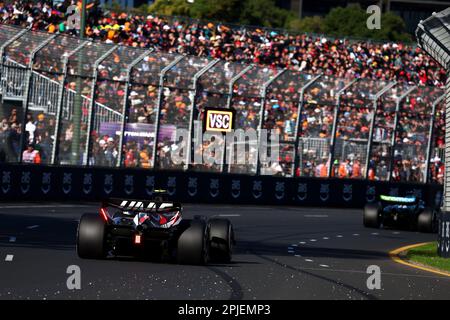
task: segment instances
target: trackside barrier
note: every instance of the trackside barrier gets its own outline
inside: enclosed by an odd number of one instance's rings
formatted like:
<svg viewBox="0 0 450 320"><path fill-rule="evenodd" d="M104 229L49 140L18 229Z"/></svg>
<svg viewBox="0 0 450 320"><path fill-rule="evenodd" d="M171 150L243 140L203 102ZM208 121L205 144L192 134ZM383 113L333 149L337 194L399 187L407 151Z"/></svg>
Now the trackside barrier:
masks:
<svg viewBox="0 0 450 320"><path fill-rule="evenodd" d="M441 213L439 218L438 231L438 255L442 257L449 258L450 258L450 216L447 212L446 214L442 213Z"/></svg>
<svg viewBox="0 0 450 320"><path fill-rule="evenodd" d="M10 164L0 166L0 201L97 201L109 197L120 197L138 199L149 199L154 189L167 189L172 200L188 203L210 203L274 205L361 208L368 202L375 201L380 194L401 195L408 191L412 191L426 201L428 205L439 203L442 195L442 186L435 184L417 184L380 182L364 180L301 178L291 178L196 172L168 171L157 171L137 169L110 169L82 167L65 167Z"/></svg>
<svg viewBox="0 0 450 320"><path fill-rule="evenodd" d="M2 75L1 82L2 94L4 99L17 100L23 100L24 98L26 76L28 71L26 67L10 59L6 59L4 66L2 68Z"/></svg>

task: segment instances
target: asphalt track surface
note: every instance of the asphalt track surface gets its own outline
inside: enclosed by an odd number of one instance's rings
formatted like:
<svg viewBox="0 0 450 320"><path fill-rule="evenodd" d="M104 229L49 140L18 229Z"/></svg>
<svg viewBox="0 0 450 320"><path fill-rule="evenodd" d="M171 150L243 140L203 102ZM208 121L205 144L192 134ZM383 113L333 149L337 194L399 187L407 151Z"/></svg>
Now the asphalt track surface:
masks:
<svg viewBox="0 0 450 320"><path fill-rule="evenodd" d="M96 205L56 204L0 204L0 299L237 299L249 300L258 299L450 299L450 278L429 273L395 263L387 256L390 250L410 244L435 240L437 236L406 231L365 229L362 225L362 211L309 208L277 207L189 205L185 206L185 217L201 214L209 217L219 215L229 218L234 224L237 241L232 263L203 266L189 266L164 263L110 258L100 261L79 259L76 253L75 241L78 220L84 212L97 212ZM69 290L65 284L69 276L66 272L69 265L78 265L81 270L81 290ZM369 290L367 286L367 269L372 264L381 268L381 290Z"/></svg>

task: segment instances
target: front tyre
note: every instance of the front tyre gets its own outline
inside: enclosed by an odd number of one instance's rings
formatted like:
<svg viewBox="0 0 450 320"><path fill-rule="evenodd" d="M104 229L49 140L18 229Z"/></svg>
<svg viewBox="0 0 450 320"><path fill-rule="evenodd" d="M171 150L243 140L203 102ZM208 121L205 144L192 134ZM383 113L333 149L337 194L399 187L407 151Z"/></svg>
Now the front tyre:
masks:
<svg viewBox="0 0 450 320"><path fill-rule="evenodd" d="M435 215L433 210L429 208L425 208L423 212L421 212L418 216L417 226L419 232L427 233L431 233L434 231L434 227Z"/></svg>
<svg viewBox="0 0 450 320"><path fill-rule="evenodd" d="M212 261L223 262L227 263L231 261L232 257L232 248L234 241L234 233L232 225L230 221L226 219L212 219L209 221L210 229L209 241L210 243L210 256Z"/></svg>
<svg viewBox="0 0 450 320"><path fill-rule="evenodd" d="M208 230L206 222L202 220L192 220L187 228L183 232L178 239L177 252L177 259L179 264L203 265L207 263L209 258L208 237Z"/></svg>
<svg viewBox="0 0 450 320"><path fill-rule="evenodd" d="M379 204L367 204L364 208L363 219L363 223L366 228L379 228L381 223L380 218L380 213L381 209Z"/></svg>
<svg viewBox="0 0 450 320"><path fill-rule="evenodd" d="M77 235L77 253L80 258L91 259L102 259L106 258L107 254L105 236L106 238L106 224L100 216L96 214L84 214L81 218L79 223Z"/></svg>

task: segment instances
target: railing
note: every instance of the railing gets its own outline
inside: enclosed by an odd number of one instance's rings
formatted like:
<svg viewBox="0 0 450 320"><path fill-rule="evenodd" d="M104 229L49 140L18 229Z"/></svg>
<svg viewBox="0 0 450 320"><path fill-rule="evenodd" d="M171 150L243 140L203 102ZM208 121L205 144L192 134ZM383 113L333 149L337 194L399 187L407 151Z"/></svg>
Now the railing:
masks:
<svg viewBox="0 0 450 320"><path fill-rule="evenodd" d="M33 75L30 90L31 96L28 109L31 111L40 112L53 116L55 116L57 112L58 93L60 89L61 84L33 70ZM7 67L4 72L5 76L4 80L2 79L1 91L5 100L23 100L25 96L25 90L24 85L27 71L26 67L13 61L8 59ZM101 122L119 122L123 119L120 112L113 110L102 104L95 102L95 109L99 111L95 120L94 130L99 130ZM63 119L68 121L72 120L76 91L69 89L65 97L67 102L62 111ZM90 98L86 96L82 95L82 105L86 105L90 103ZM87 122L87 114L82 117L83 122Z"/></svg>
<svg viewBox="0 0 450 320"><path fill-rule="evenodd" d="M27 70L26 66L20 64L8 58L7 58L2 68L1 89L2 95L4 99L19 100L23 100L25 92L25 81L28 70Z"/></svg>

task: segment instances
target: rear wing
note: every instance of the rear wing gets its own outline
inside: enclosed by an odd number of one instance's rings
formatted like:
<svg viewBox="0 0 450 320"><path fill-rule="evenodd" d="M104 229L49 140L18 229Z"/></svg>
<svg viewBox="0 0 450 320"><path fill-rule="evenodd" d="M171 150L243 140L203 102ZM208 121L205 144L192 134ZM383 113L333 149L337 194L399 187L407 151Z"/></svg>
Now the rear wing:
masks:
<svg viewBox="0 0 450 320"><path fill-rule="evenodd" d="M394 196L380 195L380 200L385 202L401 204L413 204L418 202L418 198L416 197L402 197Z"/></svg>
<svg viewBox="0 0 450 320"><path fill-rule="evenodd" d="M112 199L107 199L102 201L101 208L111 207L119 209L119 210L137 212L167 212L179 210L182 208L181 204L169 201L163 201L161 202L149 200L134 200Z"/></svg>

